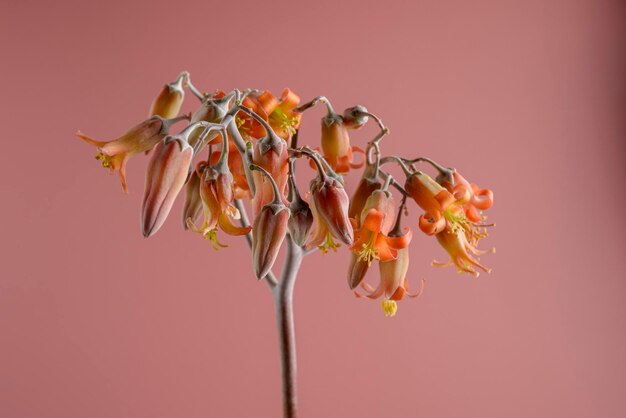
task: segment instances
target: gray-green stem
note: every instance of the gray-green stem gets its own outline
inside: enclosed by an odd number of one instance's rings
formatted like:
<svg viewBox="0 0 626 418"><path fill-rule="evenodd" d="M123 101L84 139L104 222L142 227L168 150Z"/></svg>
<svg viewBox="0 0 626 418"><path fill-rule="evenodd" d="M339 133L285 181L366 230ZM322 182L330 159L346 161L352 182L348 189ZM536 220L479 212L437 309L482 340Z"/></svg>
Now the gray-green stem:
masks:
<svg viewBox="0 0 626 418"><path fill-rule="evenodd" d="M297 364L294 321L293 312L293 292L298 273L303 257L303 251L288 235L287 240L287 252L284 265L278 285L273 288L273 293L279 341L281 360L283 403L283 418L295 418L297 414Z"/></svg>

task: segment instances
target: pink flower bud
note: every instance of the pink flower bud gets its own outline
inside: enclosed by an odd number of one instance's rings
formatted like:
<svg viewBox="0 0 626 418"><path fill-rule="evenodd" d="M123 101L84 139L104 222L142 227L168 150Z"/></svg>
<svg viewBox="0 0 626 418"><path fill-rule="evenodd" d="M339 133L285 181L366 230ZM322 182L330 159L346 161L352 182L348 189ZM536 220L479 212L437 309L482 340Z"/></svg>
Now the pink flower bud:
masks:
<svg viewBox="0 0 626 418"><path fill-rule="evenodd" d="M332 235L348 245L352 244L354 237L353 228L348 217L349 199L342 184L335 178L328 176L319 177L311 181L310 190L316 208L320 216L327 226Z"/></svg>
<svg viewBox="0 0 626 418"><path fill-rule="evenodd" d="M160 116L166 119L176 117L180 111L184 98L184 93L183 84L184 78L187 74L182 72L178 77L176 81L164 85L161 91L152 103L150 109L149 116Z"/></svg>
<svg viewBox="0 0 626 418"><path fill-rule="evenodd" d="M185 183L193 156L193 149L187 142L170 136L157 145L149 162L146 175L146 181L142 208L141 223L143 235L147 238L157 232L166 219L178 194Z"/></svg>
<svg viewBox="0 0 626 418"><path fill-rule="evenodd" d="M266 276L273 266L285 237L288 230L288 223L290 216L290 212L288 208L281 204L269 204L264 206L260 213L255 219L253 229L252 252L253 262L253 266L256 277L260 279Z"/></svg>

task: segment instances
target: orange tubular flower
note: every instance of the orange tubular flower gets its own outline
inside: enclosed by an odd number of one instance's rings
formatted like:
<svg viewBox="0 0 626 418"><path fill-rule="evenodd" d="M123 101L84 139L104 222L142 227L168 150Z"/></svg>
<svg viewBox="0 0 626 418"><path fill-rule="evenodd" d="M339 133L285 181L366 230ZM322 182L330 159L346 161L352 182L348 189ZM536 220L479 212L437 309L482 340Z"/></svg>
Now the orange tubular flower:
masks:
<svg viewBox="0 0 626 418"><path fill-rule="evenodd" d="M442 263L435 261L431 262L433 266L442 267L446 267L454 264L461 273L469 273L475 277L479 277L479 272L473 268L476 267L489 274L492 271L478 262L477 258L472 257L495 252L495 249L483 251L478 249L470 243L463 229L452 230L448 228L436 236L438 241L450 256L450 261L446 263Z"/></svg>
<svg viewBox="0 0 626 418"><path fill-rule="evenodd" d="M165 84L158 96L153 101L149 112L149 116L160 116L166 119L176 117L180 111L184 98L183 81L189 74L183 71L174 82Z"/></svg>
<svg viewBox="0 0 626 418"><path fill-rule="evenodd" d="M321 136L321 144L324 157L334 171L338 173L347 173L352 168L360 168L364 163L353 164L353 152L365 153L360 148L350 146L350 141L347 129L349 129L341 115L329 111L327 115L322 119L321 124L322 133Z"/></svg>
<svg viewBox="0 0 626 418"><path fill-rule="evenodd" d="M405 234L399 233L399 226L396 234L389 234L394 224L394 204L390 193L385 190L376 190L368 199L362 211L360 218L360 228L355 231L355 241L351 248L354 255L348 274L349 287L352 289L359 285L372 261L377 260L383 262L395 259L399 250L408 247L412 237L412 233L408 228Z"/></svg>
<svg viewBox="0 0 626 418"><path fill-rule="evenodd" d="M141 218L142 231L145 238L155 234L165 221L178 194L184 185L193 156L193 149L183 137L168 137L157 145L148 164Z"/></svg>
<svg viewBox="0 0 626 418"><path fill-rule="evenodd" d="M171 119L164 119L158 116L154 116L135 126L118 138L110 142L96 140L83 134L79 130L76 134L79 138L92 145L98 147L98 153L95 158L101 161L102 166L113 171L119 171L123 191L127 194L127 187L125 171L127 162L133 155L147 151L151 149L165 138L171 125L179 121L190 118L188 116L184 116Z"/></svg>
<svg viewBox="0 0 626 418"><path fill-rule="evenodd" d="M463 206L464 211L466 216L470 221L475 223L484 220L479 211L490 209L493 204L493 192L488 189L481 189L475 184L471 184L455 170L452 170L452 176L454 183L436 178L442 185L456 197L464 197L467 201Z"/></svg>
<svg viewBox="0 0 626 418"><path fill-rule="evenodd" d="M463 187L456 189L454 194L444 188L427 175L418 171L407 178L405 189L426 213L419 217L419 228L428 235L437 235L446 230L453 232L462 230L470 244L476 245L480 239L487 235L484 229L470 221L465 215L464 208L470 201L470 191Z"/></svg>

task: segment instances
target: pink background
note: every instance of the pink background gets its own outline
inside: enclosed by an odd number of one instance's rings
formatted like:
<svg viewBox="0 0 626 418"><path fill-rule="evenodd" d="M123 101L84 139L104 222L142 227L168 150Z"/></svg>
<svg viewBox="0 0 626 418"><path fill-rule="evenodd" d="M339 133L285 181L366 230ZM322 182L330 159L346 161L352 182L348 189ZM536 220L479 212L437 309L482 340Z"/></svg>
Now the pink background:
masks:
<svg viewBox="0 0 626 418"><path fill-rule="evenodd" d="M244 241L227 240L232 246L216 255L203 240L180 229L180 206L157 236L147 240L140 235L138 220L146 158L132 160L129 170L130 196L93 160L94 150L72 137L77 128L96 137L113 138L144 118L158 88L185 68L202 89L260 87L276 91L287 85L306 98L326 94L340 110L360 102L381 116L393 133L384 143L385 152L429 156L460 169L470 179L496 192L496 204L489 216L499 225L485 244L497 246L499 252L482 260L495 270L477 280L429 267L431 258L446 258L434 240L417 234L412 247L411 281L428 278L423 298L401 302L397 318L384 318L378 303L355 299L345 285L346 253L308 258L296 289L301 417L626 417L625 150L625 6L619 1L367 2L162 2L75 1L41 2L4 0L0 7L2 145L0 227L0 417L277 417L280 410L278 356L271 298L266 286L254 280ZM301 140L315 143L322 110L314 110L305 118ZM352 137L361 146L376 130L371 125ZM412 206L413 228L419 212Z"/></svg>

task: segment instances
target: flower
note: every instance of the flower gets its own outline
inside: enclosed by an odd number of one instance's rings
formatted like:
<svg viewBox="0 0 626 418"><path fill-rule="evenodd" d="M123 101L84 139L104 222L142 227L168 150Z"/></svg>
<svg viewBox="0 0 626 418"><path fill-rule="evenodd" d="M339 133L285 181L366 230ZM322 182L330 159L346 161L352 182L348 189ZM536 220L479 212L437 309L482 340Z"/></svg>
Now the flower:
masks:
<svg viewBox="0 0 626 418"><path fill-rule="evenodd" d="M339 114L329 111L327 115L321 119L321 145L324 157L334 171L338 173L346 173L352 168L358 168L362 166L364 162L357 164L353 163L353 153L358 152L364 154L364 151L357 147L351 147L347 129L349 128L344 122L344 118Z"/></svg>
<svg viewBox="0 0 626 418"><path fill-rule="evenodd" d="M202 162L196 171L200 179L199 195L201 199L204 218L202 224L199 228L195 226L194 221L191 217L187 218L187 227L193 231L201 234L205 239L210 241L214 249L225 246L218 241L217 234L217 229L218 225L226 234L237 236L246 234L250 231L251 227L240 227L233 224L230 218L239 219L240 215L238 210L232 204L234 199L233 188L233 177L229 170L219 165L209 166L206 162Z"/></svg>
<svg viewBox="0 0 626 418"><path fill-rule="evenodd" d="M180 111L184 98L183 82L188 73L182 72L175 81L164 85L159 95L155 98L150 107L149 116L160 116L166 119L176 117Z"/></svg>
<svg viewBox="0 0 626 418"><path fill-rule="evenodd" d="M193 149L183 138L176 136L169 136L156 146L148 164L142 209L141 220L142 231L145 238L155 234L165 221L178 194L186 181L193 156Z"/></svg>
<svg viewBox="0 0 626 418"><path fill-rule="evenodd" d="M192 231L202 234L206 240L210 240L214 249L225 246L217 240L217 226L230 235L244 235L250 232L250 227L240 227L233 224L231 218L239 219L240 215L239 211L233 205L234 198L233 183L233 176L228 167L229 146L227 135L222 130L221 153L217 163L210 165L204 161L200 163L196 171L200 179L199 192L202 203L204 218L201 228L196 227L192 218L187 218L187 225Z"/></svg>
<svg viewBox="0 0 626 418"><path fill-rule="evenodd" d="M335 178L325 174L311 181L310 186L311 197L314 204L315 210L314 214L317 213L319 220L323 221L331 235L348 245L352 244L354 237L353 229L348 216L349 199L341 182Z"/></svg>
<svg viewBox="0 0 626 418"><path fill-rule="evenodd" d="M273 193L273 200L262 207L261 211L254 221L252 243L252 250L253 266L256 277L260 279L266 276L271 269L276 259L283 241L288 231L288 223L290 216L290 209L283 203L282 198L276 183L268 171L257 165L251 163L250 170L257 171L267 178L272 187Z"/></svg>
<svg viewBox="0 0 626 418"><path fill-rule="evenodd" d="M456 197L465 199L466 203L462 206L466 216L470 221L475 223L483 220L483 216L481 216L480 211L489 209L493 204L493 192L489 189L481 189L475 184L471 184L454 169L452 173L453 184L445 179L436 179L441 184Z"/></svg>
<svg viewBox="0 0 626 418"><path fill-rule="evenodd" d="M395 315L397 311L397 301L401 300L405 295L413 298L418 297L422 294L425 280L420 280L420 288L418 292L414 294L409 292L408 287L407 275L409 264L409 249L406 247L398 250L396 258L385 262L379 262L380 278L379 285L375 288L363 281L360 286L368 293L362 294L355 291L356 297L365 297L371 299L377 299L384 295L381 305L385 316L391 317Z"/></svg>
<svg viewBox="0 0 626 418"><path fill-rule="evenodd" d="M488 253L494 253L496 249L486 250L479 250L469 242L468 237L463 229L455 229L448 228L436 235L437 240L450 256L449 262L445 263L441 263L437 261L432 262L432 266L442 267L446 267L454 264L460 273L469 273L475 277L479 277L479 272L475 270L474 266L489 274L492 270L480 264L479 260L473 257L482 255Z"/></svg>
<svg viewBox="0 0 626 418"><path fill-rule="evenodd" d="M436 182L429 176L419 171L408 176L405 185L405 189L415 201L426 212L419 219L419 226L422 231L428 235L436 235L445 229L448 222L456 225L463 221L464 216L459 215L460 207L455 196Z"/></svg>
<svg viewBox="0 0 626 418"><path fill-rule="evenodd" d="M355 239L354 243L350 249L358 256L358 259L366 262L369 266L373 260L388 261L395 259L397 254L397 250L407 247L411 240L412 236L411 230L407 228L407 233L399 236L388 236L394 224L395 219L394 212L395 209L391 195L388 191L380 190L375 190L368 199L362 211L361 217L360 228L355 231Z"/></svg>
<svg viewBox="0 0 626 418"><path fill-rule="evenodd" d="M408 247L412 237L412 232L408 228L403 234L399 225L400 212L398 216L398 222L395 229L391 231L394 226L394 204L390 193L385 190L376 190L369 197L362 211L359 223L360 227L355 232L355 242L350 248L353 253L348 274L348 282L351 289L356 288L362 281L373 260L383 262L395 259L399 250ZM353 224L358 223L353 218Z"/></svg>
<svg viewBox="0 0 626 418"><path fill-rule="evenodd" d="M99 151L95 158L100 161L103 167L110 169L110 171L119 171L123 191L127 194L127 188L125 168L128 161L133 155L147 151L151 149L165 138L171 125L181 120L190 118L188 116L184 116L171 119L164 119L159 116L154 116L136 125L118 138L109 142L96 140L78 131L76 135L81 139L88 143L97 147Z"/></svg>
<svg viewBox="0 0 626 418"><path fill-rule="evenodd" d="M300 102L300 97L291 90L286 87L282 92L280 100L277 101L276 105L269 114L268 122L272 127L277 135L289 143L292 137L296 132L300 125L302 115L294 110Z"/></svg>

